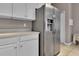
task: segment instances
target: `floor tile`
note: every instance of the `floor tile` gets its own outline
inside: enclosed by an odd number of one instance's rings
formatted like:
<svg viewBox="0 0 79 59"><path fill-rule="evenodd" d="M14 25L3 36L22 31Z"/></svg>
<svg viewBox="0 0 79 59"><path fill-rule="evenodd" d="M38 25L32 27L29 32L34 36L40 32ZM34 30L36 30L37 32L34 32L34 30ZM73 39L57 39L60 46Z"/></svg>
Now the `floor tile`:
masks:
<svg viewBox="0 0 79 59"><path fill-rule="evenodd" d="M73 45L73 44L68 46L68 45L61 44L60 54L57 56L79 56L79 45Z"/></svg>

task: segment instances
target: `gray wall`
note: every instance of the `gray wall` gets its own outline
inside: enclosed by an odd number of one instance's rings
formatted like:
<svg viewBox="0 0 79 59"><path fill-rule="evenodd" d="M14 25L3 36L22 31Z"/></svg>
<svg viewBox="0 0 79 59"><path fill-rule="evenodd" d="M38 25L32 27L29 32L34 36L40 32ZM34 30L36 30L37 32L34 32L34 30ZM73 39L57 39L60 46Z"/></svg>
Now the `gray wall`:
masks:
<svg viewBox="0 0 79 59"><path fill-rule="evenodd" d="M79 3L75 3L73 4L72 5L72 16L74 25L73 26L73 33L75 34L79 34Z"/></svg>
<svg viewBox="0 0 79 59"><path fill-rule="evenodd" d="M32 22L28 21L22 21L24 20L20 21L22 20L17 20L9 19L11 20L7 19L0 19L0 33L7 32L15 32L24 31L28 31L32 30ZM26 23L26 27L24 27L24 23Z"/></svg>
<svg viewBox="0 0 79 59"><path fill-rule="evenodd" d="M54 3L53 5L62 11L64 10L65 12L65 33L66 37L65 42L70 43L71 41L69 35L69 30L70 32L69 27L69 19L70 19L72 15L71 14L71 4L69 3Z"/></svg>

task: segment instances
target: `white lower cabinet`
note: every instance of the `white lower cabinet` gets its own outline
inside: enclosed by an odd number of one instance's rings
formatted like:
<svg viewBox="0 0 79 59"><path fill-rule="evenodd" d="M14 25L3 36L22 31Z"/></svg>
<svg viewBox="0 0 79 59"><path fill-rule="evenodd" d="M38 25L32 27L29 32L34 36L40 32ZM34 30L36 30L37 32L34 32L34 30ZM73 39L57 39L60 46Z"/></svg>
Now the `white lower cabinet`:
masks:
<svg viewBox="0 0 79 59"><path fill-rule="evenodd" d="M38 40L36 39L32 40L28 40L20 43L20 55L23 56L38 56Z"/></svg>
<svg viewBox="0 0 79 59"><path fill-rule="evenodd" d="M0 46L0 56L16 56L17 54L17 48L16 44L8 44L10 45L6 45Z"/></svg>
<svg viewBox="0 0 79 59"><path fill-rule="evenodd" d="M37 50L39 49L38 44L38 35L34 36L33 35L31 36L27 35L29 36L24 36L18 37L20 36L14 37L12 37L8 38L10 37L6 38L0 39L0 56L38 56L39 52L38 54L39 51Z"/></svg>

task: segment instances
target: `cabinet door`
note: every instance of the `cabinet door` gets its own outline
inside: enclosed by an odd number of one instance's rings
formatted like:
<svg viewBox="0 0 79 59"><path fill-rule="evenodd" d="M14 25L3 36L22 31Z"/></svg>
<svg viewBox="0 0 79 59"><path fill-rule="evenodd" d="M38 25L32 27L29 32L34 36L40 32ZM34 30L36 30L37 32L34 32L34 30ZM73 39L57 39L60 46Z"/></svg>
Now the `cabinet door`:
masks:
<svg viewBox="0 0 79 59"><path fill-rule="evenodd" d="M20 55L23 56L38 56L38 40L26 40L28 41L21 42Z"/></svg>
<svg viewBox="0 0 79 59"><path fill-rule="evenodd" d="M33 3L27 3L26 6L26 15L27 19L31 20L35 20L35 4Z"/></svg>
<svg viewBox="0 0 79 59"><path fill-rule="evenodd" d="M39 8L44 4L40 3L27 3L26 6L26 15L27 19L31 20L35 20L35 11L36 13L35 9L38 8Z"/></svg>
<svg viewBox="0 0 79 59"><path fill-rule="evenodd" d="M13 17L15 17L24 18L25 16L25 4L23 3L13 3Z"/></svg>
<svg viewBox="0 0 79 59"><path fill-rule="evenodd" d="M16 56L17 54L17 49L16 44L12 44L8 45L0 46L0 56Z"/></svg>
<svg viewBox="0 0 79 59"><path fill-rule="evenodd" d="M12 16L12 4L10 3L0 3L0 15L8 16Z"/></svg>

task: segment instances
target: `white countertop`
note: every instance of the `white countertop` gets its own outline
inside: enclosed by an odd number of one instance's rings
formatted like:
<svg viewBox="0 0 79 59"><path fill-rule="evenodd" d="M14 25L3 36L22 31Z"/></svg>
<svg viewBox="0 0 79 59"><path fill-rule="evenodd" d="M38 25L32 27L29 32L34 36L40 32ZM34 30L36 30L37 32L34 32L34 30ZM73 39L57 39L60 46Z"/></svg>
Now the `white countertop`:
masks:
<svg viewBox="0 0 79 59"><path fill-rule="evenodd" d="M15 32L13 33L0 33L0 38L12 37L17 36L28 35L26 36L31 35L38 35L40 33L38 32Z"/></svg>

